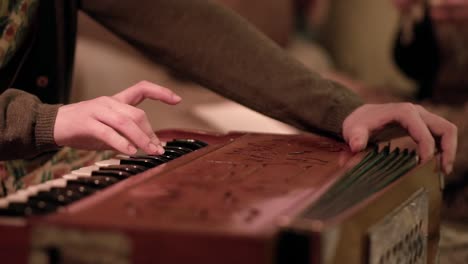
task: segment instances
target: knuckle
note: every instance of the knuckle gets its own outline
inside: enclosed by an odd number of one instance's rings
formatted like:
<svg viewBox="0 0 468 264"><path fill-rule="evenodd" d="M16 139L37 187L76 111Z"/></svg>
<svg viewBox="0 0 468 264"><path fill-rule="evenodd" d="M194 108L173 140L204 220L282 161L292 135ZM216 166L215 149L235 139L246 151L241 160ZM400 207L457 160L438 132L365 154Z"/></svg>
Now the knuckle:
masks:
<svg viewBox="0 0 468 264"><path fill-rule="evenodd" d="M426 111L426 109L422 106L418 104L413 104L413 105L417 111L422 112Z"/></svg>
<svg viewBox="0 0 468 264"><path fill-rule="evenodd" d="M102 101L108 101L108 97L106 96L100 96L96 98L97 100Z"/></svg>
<svg viewBox="0 0 468 264"><path fill-rule="evenodd" d="M98 97L95 99L98 103L106 105L110 103L111 99L107 96L102 96Z"/></svg>
<svg viewBox="0 0 468 264"><path fill-rule="evenodd" d="M447 129L447 131L448 135L453 136L457 136L458 132L458 128L455 124L448 122Z"/></svg>
<svg viewBox="0 0 468 264"><path fill-rule="evenodd" d="M414 121L421 118L415 106L411 103L400 103L397 109L398 109L395 114L398 120L403 121L401 120L405 120L407 121L412 120Z"/></svg>
<svg viewBox="0 0 468 264"><path fill-rule="evenodd" d="M140 81L135 85L140 86L144 86L152 83L146 80L142 80Z"/></svg>
<svg viewBox="0 0 468 264"><path fill-rule="evenodd" d="M408 113L415 112L417 110L415 105L411 103L405 102L407 103L401 103L400 108L404 113Z"/></svg>
<svg viewBox="0 0 468 264"><path fill-rule="evenodd" d="M458 132L458 127L454 124L449 122L449 128L448 128L450 132L454 133L452 134L457 134Z"/></svg>
<svg viewBox="0 0 468 264"><path fill-rule="evenodd" d="M139 123L143 122L146 118L146 114L144 110L138 108L134 108L136 109L133 112L133 119Z"/></svg>
<svg viewBox="0 0 468 264"><path fill-rule="evenodd" d="M154 84L146 80L141 80L143 81L139 81L135 86L136 87L140 90L145 91L150 87L155 85Z"/></svg>
<svg viewBox="0 0 468 264"><path fill-rule="evenodd" d="M109 133L108 129L107 129L104 127L99 127L95 129L94 134L96 137L97 138L102 141L106 141L111 135L111 133Z"/></svg>
<svg viewBox="0 0 468 264"><path fill-rule="evenodd" d="M118 127L124 127L128 125L129 123L129 119L122 115L116 115L113 120L114 124Z"/></svg>

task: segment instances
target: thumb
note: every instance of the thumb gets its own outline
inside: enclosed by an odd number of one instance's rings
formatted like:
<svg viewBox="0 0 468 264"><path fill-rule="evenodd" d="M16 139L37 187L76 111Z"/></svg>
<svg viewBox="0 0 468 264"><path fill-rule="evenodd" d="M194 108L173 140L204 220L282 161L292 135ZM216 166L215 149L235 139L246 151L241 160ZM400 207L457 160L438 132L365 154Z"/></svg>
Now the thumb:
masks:
<svg viewBox="0 0 468 264"><path fill-rule="evenodd" d="M369 131L361 126L350 131L347 138L347 142L352 152L359 152L365 149L367 145L369 137Z"/></svg>

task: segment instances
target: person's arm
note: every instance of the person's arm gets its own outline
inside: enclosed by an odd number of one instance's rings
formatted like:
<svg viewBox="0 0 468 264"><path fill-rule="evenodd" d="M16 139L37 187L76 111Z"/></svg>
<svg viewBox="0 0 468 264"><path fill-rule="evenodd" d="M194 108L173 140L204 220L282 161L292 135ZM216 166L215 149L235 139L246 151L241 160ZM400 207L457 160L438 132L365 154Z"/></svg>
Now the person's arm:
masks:
<svg viewBox="0 0 468 264"><path fill-rule="evenodd" d="M104 96L89 100L67 105L52 105L44 104L35 96L16 89L9 89L0 95L0 160L6 160L30 158L44 152L57 149L61 146L67 146L82 149L98 150L105 149L113 149L129 155L134 154L140 149L149 154L162 154L164 151L159 140L155 134L144 111L134 107L146 99L157 100L169 104L174 105L180 102L181 98L168 89L148 82L142 81L112 96Z"/></svg>
<svg viewBox="0 0 468 264"><path fill-rule="evenodd" d="M404 127L418 144L420 157L423 162L431 158L435 151L435 136L441 138L442 162L445 173L451 172L457 145L457 130L454 125L439 117L427 112L424 108L407 103L398 104L364 105L356 94L341 86L310 72L247 22L232 12L208 0L186 0L182 1L164 0L140 1L136 4L130 1L100 0L102 1L81 0L82 8L90 15L105 26L137 47L156 61L163 62L205 86L248 107L304 130L319 131L340 137L347 141L353 151L359 151L365 148L372 133L391 123L397 123Z"/></svg>
<svg viewBox="0 0 468 264"><path fill-rule="evenodd" d="M255 110L304 130L319 130L341 137L341 126L345 117L362 104L359 98L352 92L307 70L303 65L291 58L280 48L239 16L215 3L205 0L189 0L183 1L163 0L139 1L137 10L130 10L133 5L130 1L82 1L83 9L98 21L142 50L156 61L163 62L201 84L224 96Z"/></svg>
<svg viewBox="0 0 468 264"><path fill-rule="evenodd" d="M50 105L41 103L39 99L35 96L19 90L13 89L8 89L0 95L0 160L6 160L32 157L42 152L53 150L58 148L54 140L53 133L56 114L60 105Z"/></svg>

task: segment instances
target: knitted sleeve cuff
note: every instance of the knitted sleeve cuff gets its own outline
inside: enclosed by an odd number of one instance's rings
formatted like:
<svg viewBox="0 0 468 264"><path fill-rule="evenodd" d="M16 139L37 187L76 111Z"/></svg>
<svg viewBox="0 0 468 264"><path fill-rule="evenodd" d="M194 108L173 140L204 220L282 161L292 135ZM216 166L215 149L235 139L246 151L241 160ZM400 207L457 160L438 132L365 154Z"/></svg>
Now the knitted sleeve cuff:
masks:
<svg viewBox="0 0 468 264"><path fill-rule="evenodd" d="M36 120L35 130L36 148L40 151L46 151L51 150L59 148L58 147L54 139L54 127L58 110L61 105L54 105L42 104L38 106Z"/></svg>

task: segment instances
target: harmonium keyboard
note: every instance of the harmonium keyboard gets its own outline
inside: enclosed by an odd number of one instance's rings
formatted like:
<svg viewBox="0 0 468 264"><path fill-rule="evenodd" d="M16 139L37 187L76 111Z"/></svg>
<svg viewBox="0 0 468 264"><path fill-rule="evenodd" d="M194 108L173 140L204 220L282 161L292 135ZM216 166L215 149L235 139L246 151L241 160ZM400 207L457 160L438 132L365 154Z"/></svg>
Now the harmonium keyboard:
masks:
<svg viewBox="0 0 468 264"><path fill-rule="evenodd" d="M415 152L403 148L387 147L375 148L353 155L345 144L312 134L284 135L233 132L223 135L175 130L167 130L157 133L165 144L166 153L159 156L121 156L79 169L58 179L21 190L0 200L0 263L166 263L241 264L294 263L367 263L371 264L400 263L416 264L436 262L439 227L442 183L435 160L419 165Z"/></svg>

